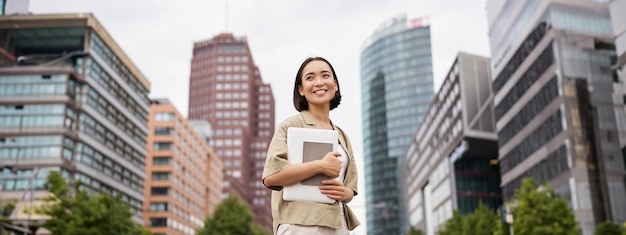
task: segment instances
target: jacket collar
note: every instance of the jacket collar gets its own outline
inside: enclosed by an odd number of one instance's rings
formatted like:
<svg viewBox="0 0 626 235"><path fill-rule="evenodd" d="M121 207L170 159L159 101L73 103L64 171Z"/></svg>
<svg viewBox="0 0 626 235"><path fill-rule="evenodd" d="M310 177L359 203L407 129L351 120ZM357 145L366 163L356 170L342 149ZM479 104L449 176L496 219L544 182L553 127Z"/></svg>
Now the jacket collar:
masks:
<svg viewBox="0 0 626 235"><path fill-rule="evenodd" d="M317 121L313 115L313 114L308 111L308 110L304 110L300 112L303 119L306 125L313 127L317 127L318 126Z"/></svg>
<svg viewBox="0 0 626 235"><path fill-rule="evenodd" d="M307 110L304 110L300 112L303 119L306 125L316 128L319 128L318 122L317 120L312 113ZM334 130L337 130L341 132L335 124L331 122L331 124Z"/></svg>

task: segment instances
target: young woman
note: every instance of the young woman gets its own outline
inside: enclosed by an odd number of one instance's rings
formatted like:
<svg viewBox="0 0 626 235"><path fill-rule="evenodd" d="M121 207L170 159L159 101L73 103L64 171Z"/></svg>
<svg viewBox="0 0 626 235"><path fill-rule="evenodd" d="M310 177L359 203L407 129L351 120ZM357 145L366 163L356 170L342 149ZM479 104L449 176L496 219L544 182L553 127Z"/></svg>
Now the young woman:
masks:
<svg viewBox="0 0 626 235"><path fill-rule="evenodd" d="M264 185L273 190L271 203L273 220L274 233L279 235L294 234L321 234L346 235L360 224L356 217L347 205L357 194L357 172L351 145L347 136L342 130L331 122L329 112L338 106L341 99L341 95L336 74L332 66L326 59L319 57L305 59L296 74L293 96L294 108L301 113L285 119L277 128L268 149L266 162L262 178ZM307 162L302 164L290 164L288 161L286 140L288 127L335 130L339 131L338 152L329 152L320 160ZM282 187L291 185L318 174L323 174L340 180L323 180L319 190L330 199L336 200L335 204L329 204L301 201L284 201L282 195Z"/></svg>

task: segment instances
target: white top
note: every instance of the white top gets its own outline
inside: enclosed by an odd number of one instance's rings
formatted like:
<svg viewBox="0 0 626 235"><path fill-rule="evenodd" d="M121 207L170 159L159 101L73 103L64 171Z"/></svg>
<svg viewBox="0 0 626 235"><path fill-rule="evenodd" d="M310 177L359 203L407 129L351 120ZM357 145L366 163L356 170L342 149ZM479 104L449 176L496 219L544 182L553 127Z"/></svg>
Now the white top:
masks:
<svg viewBox="0 0 626 235"><path fill-rule="evenodd" d="M340 145L339 144L337 149L340 154L342 155L337 158L341 161L341 168L339 177L335 178L337 180L341 182L344 182L344 180L347 168L349 161L349 159L346 152L342 146ZM344 203L340 201L339 203L342 208ZM343 209L342 212L343 214Z"/></svg>
<svg viewBox="0 0 626 235"><path fill-rule="evenodd" d="M341 145L338 145L337 151L342 154L338 158L340 161L341 159L341 168L339 177L335 178L337 180L341 182L343 182L345 177L346 172L349 161L347 154L344 149Z"/></svg>

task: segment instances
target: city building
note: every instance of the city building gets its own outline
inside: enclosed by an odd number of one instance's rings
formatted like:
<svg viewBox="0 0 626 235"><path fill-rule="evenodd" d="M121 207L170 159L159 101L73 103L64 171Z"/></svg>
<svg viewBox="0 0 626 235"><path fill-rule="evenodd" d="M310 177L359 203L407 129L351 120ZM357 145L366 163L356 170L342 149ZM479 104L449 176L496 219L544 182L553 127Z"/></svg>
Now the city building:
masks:
<svg viewBox="0 0 626 235"><path fill-rule="evenodd" d="M405 198L407 209L408 225L433 235L444 228L446 221L452 217L454 209L458 209L461 213L466 214L473 212L481 202L495 210L502 205L502 196L500 192L500 173L498 165L498 151L493 112L489 58L463 53L459 53L443 83L439 91L434 97L426 114L412 140L407 151L402 169Z"/></svg>
<svg viewBox="0 0 626 235"><path fill-rule="evenodd" d="M223 165L221 161L215 154L206 141L205 135L198 133L193 125L185 119L167 99L153 99L148 120L149 132L147 142L148 156L146 160L146 178L144 188L145 201L143 205L144 213L144 225L154 234L175 234L194 235L196 231L204 226L204 221L213 214L217 205L221 202L222 176ZM201 125L196 121L196 125Z"/></svg>
<svg viewBox="0 0 626 235"><path fill-rule="evenodd" d="M213 131L211 145L218 157L222 159L225 171L223 186L223 195L235 195L250 205L257 221L271 232L272 222L270 204L270 192L261 182L262 173L265 160L267 147L273 134L275 124L274 115L274 99L270 85L263 82L259 70L255 64L246 37L238 38L229 33L222 33L210 39L194 43L191 65L189 96L189 119L200 120L206 120L211 123Z"/></svg>
<svg viewBox="0 0 626 235"><path fill-rule="evenodd" d="M608 1L571 0L567 1L552 0L498 1L491 0L486 3L492 59L492 87L494 94L494 111L498 136L501 183L504 200L510 201L524 178L531 177L540 182L548 182L571 206L583 235L593 234L597 224L610 220L621 223L626 220L625 160L620 145L616 116L619 111L623 112L623 100L616 104L615 94L624 93L613 89L619 81L612 67L617 59Z"/></svg>
<svg viewBox="0 0 626 235"><path fill-rule="evenodd" d="M204 120L188 120L189 123L203 139L206 143L210 145L212 137L212 132L213 132L211 124L208 121Z"/></svg>
<svg viewBox="0 0 626 235"><path fill-rule="evenodd" d="M145 178L146 140L148 132L147 122L150 101L148 97L150 83L93 15L87 14L0 15L0 34L3 38L0 48L0 167L1 199L17 198L28 205L47 194L44 184L50 171L59 171L70 183L80 179L82 188L92 192L102 192L121 196L122 200L129 205L137 223L143 223L142 204L144 200L143 187ZM28 223L33 222L30 211L28 218L11 218L15 221ZM16 211L21 211L19 203Z"/></svg>
<svg viewBox="0 0 626 235"><path fill-rule="evenodd" d="M401 188L399 171L398 167L425 112L433 95L433 80L429 18L407 19L406 15L400 15L382 23L362 45L360 62L361 74L362 118L364 157L364 169L366 204L367 229L369 234L401 234L401 227L408 223L401 216L405 207L400 204Z"/></svg>
<svg viewBox="0 0 626 235"><path fill-rule="evenodd" d="M620 139L620 145L622 149L622 156L624 157L624 161L626 164L626 14L622 14L626 11L626 0L613 0L610 4L610 11L613 30L615 37L615 43L617 54L616 53L617 58L616 63L613 69L616 71L620 82L614 84L614 89L616 92L614 96L614 103L619 104L621 99L623 109L621 113L618 109L616 112L616 118Z"/></svg>

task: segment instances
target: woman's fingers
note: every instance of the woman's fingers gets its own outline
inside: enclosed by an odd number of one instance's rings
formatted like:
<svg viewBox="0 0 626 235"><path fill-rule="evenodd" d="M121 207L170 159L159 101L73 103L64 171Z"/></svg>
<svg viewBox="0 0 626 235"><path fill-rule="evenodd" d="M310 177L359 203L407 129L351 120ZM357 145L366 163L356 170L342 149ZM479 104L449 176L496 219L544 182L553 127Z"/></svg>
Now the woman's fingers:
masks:
<svg viewBox="0 0 626 235"><path fill-rule="evenodd" d="M341 167L341 162L337 157L341 155L340 153L336 152L328 152L321 160L321 165L323 169L321 173L330 177L338 177Z"/></svg>
<svg viewBox="0 0 626 235"><path fill-rule="evenodd" d="M342 182L335 180L326 180L322 181L323 185L319 187L322 193L326 195L330 198L335 200L344 201L346 198L346 192L345 187Z"/></svg>

